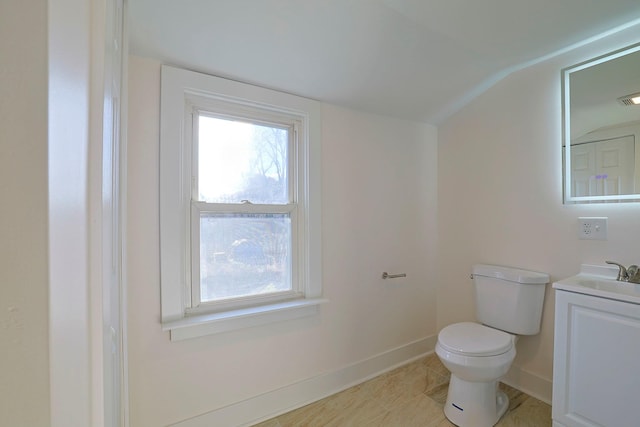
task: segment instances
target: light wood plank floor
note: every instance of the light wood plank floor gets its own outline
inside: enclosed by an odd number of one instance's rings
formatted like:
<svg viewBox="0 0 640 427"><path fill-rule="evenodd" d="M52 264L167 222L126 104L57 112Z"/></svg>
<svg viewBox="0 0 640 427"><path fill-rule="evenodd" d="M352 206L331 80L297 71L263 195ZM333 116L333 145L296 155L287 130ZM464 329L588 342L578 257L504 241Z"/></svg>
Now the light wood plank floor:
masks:
<svg viewBox="0 0 640 427"><path fill-rule="evenodd" d="M455 426L445 418L443 411L448 386L449 372L440 362L436 355L431 355L401 367L329 397L259 424L255 427L325 427L329 426L344 427L368 426L375 427L442 427ZM508 395L510 402L509 409L496 426L502 427L551 427L551 406L506 385L500 384L501 389Z"/></svg>

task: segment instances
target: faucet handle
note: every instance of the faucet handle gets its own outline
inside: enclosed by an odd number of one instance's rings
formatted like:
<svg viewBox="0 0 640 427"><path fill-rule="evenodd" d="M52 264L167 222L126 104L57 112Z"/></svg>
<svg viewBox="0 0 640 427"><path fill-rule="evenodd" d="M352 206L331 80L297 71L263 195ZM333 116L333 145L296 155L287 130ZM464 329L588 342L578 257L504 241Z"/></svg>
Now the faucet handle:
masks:
<svg viewBox="0 0 640 427"><path fill-rule="evenodd" d="M610 261L604 261L608 264L610 264L615 265L619 267L619 270L617 278L618 281L626 281L629 279L629 275L627 269L622 265L616 262ZM639 267L635 266L637 270L637 268Z"/></svg>
<svg viewBox="0 0 640 427"><path fill-rule="evenodd" d="M632 265L627 268L628 277L628 281L634 283L639 283L640 285L640 268L636 265Z"/></svg>

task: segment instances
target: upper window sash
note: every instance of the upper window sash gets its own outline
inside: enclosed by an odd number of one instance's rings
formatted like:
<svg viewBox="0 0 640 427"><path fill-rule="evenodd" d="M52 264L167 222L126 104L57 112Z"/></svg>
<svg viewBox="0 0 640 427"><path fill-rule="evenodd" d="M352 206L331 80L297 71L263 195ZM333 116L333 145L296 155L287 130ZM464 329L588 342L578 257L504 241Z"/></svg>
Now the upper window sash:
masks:
<svg viewBox="0 0 640 427"><path fill-rule="evenodd" d="M192 104L197 100L191 99L186 108L189 113L185 117L192 125L185 129L185 142L188 146L187 151L191 153L191 164L185 168L185 174L191 184L191 199L199 202L199 154L198 150L199 120L200 116L240 122L268 127L279 128L287 131L288 138L287 143L287 155L286 174L287 196L290 204L298 203L300 196L299 191L304 183L298 182L302 177L299 172L303 166L304 158L299 156L305 155L300 146L301 142L298 138L303 124L301 119L295 119L290 115L282 112L262 111L255 108L242 108L235 114L217 111L211 111L211 108L228 109L234 109L220 102L206 102L199 97L198 100L208 104L209 109L203 109L201 104Z"/></svg>

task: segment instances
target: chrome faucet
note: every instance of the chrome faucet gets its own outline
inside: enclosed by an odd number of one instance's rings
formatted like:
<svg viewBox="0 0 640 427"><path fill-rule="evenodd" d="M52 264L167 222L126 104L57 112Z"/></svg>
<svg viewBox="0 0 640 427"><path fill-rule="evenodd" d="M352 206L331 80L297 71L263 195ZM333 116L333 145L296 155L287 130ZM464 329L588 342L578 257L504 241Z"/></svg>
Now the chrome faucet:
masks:
<svg viewBox="0 0 640 427"><path fill-rule="evenodd" d="M632 265L627 268L620 264L612 261L606 261L606 263L618 266L619 270L618 275L616 280L640 284L640 268L636 265Z"/></svg>

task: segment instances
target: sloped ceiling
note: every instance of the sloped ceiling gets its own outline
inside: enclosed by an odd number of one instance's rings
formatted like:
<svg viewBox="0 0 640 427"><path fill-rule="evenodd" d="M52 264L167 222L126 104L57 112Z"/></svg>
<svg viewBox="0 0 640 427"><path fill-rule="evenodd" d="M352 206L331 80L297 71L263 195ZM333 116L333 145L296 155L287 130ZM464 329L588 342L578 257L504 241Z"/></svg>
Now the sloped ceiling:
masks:
<svg viewBox="0 0 640 427"><path fill-rule="evenodd" d="M640 0L630 0L182 0L129 0L129 33L131 54L153 57L177 66L246 82L368 112L436 124L454 112L482 88L509 70L640 18Z"/></svg>

